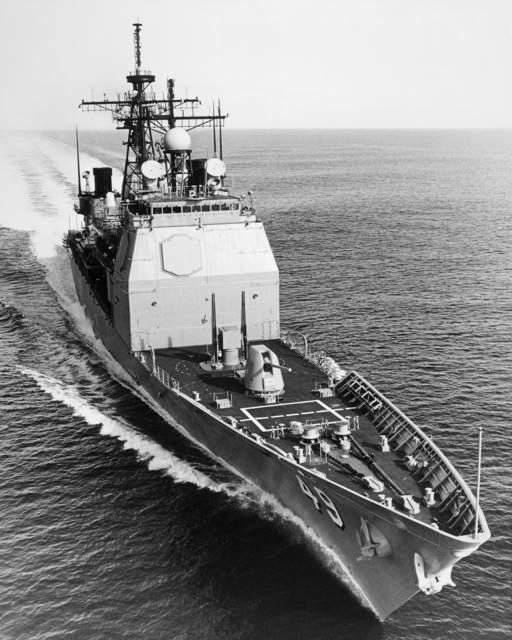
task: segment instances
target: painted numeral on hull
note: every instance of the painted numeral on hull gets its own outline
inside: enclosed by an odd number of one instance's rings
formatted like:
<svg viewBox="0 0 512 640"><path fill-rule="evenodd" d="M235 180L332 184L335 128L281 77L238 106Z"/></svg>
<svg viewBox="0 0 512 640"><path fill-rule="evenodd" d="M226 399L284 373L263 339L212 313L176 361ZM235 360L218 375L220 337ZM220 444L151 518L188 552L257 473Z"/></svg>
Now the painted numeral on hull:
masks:
<svg viewBox="0 0 512 640"><path fill-rule="evenodd" d="M317 510L323 514L321 501L324 503L327 513L336 525L341 529L345 529L345 525L334 503L326 493L314 486L314 490L319 497L318 497L313 493L308 485L301 477L296 476L300 486L303 492L308 498L312 500Z"/></svg>

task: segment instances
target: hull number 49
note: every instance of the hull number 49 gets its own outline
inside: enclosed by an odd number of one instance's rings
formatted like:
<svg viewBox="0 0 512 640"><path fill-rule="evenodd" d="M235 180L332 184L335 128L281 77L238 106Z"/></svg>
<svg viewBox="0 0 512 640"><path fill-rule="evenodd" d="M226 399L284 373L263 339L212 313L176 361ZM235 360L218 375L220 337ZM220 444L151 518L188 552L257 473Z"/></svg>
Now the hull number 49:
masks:
<svg viewBox="0 0 512 640"><path fill-rule="evenodd" d="M325 492L314 486L314 493L302 478L297 475L297 479L302 490L305 495L312 500L315 506L320 513L323 513L322 508L324 506L329 516L340 529L345 529L345 525L336 507L333 502Z"/></svg>

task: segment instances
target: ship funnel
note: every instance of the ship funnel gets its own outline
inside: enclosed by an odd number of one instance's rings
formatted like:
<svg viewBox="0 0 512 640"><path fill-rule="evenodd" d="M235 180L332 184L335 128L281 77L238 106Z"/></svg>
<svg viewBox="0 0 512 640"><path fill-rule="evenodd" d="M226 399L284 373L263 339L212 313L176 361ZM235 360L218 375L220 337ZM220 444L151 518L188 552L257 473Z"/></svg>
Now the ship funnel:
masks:
<svg viewBox="0 0 512 640"><path fill-rule="evenodd" d="M107 167L102 167L100 168L93 168L94 179L95 185L95 193L96 197L104 198L108 192L112 192L112 169Z"/></svg>

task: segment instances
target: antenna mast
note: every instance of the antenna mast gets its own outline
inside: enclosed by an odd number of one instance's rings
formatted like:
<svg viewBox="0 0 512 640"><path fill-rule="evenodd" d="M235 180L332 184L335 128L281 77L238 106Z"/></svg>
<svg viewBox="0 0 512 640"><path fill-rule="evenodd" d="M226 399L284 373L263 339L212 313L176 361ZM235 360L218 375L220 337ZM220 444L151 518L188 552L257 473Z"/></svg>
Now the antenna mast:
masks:
<svg viewBox="0 0 512 640"><path fill-rule="evenodd" d="M142 25L141 23L134 23L133 26L135 27L134 38L135 62L136 70L140 70L141 64L141 58L140 35L140 29Z"/></svg>
<svg viewBox="0 0 512 640"><path fill-rule="evenodd" d="M78 128L76 124L76 139L77 157L77 161L78 183L78 195L80 196L82 195L81 180L80 162L79 145L78 132Z"/></svg>
<svg viewBox="0 0 512 640"><path fill-rule="evenodd" d="M223 156L222 137L222 121L223 120L219 120L219 145L220 156L220 160L223 160ZM220 99L218 102L218 115L219 119L221 118L221 116Z"/></svg>
<svg viewBox="0 0 512 640"><path fill-rule="evenodd" d="M213 134L214 153L214 157L217 157L217 153L216 134L215 117L212 118ZM212 109L212 115L215 116L215 106L213 102Z"/></svg>
<svg viewBox="0 0 512 640"><path fill-rule="evenodd" d="M126 76L127 81L133 88L123 94L119 93L116 100L105 99L98 101L93 99L89 101L82 100L81 107L84 111L108 111L112 113L118 128L128 131L122 191L122 199L127 200L135 200L149 188L141 169L142 165L149 160L155 160L161 155L156 148L157 136L165 135L168 129L182 128L188 131L200 127L214 126L215 154L217 150L216 126L219 127L220 150L222 155L221 128L227 115L221 115L219 111L202 115L194 111L201 104L198 98L180 98L175 95L174 80L167 80L168 95L158 99L149 87L155 81L155 77L150 70L142 68L141 37L142 23L136 22L134 26L133 42L135 63L135 69ZM174 175L178 172L185 176L184 166L171 167L170 175ZM174 189L174 183L171 179L169 186Z"/></svg>
<svg viewBox="0 0 512 640"><path fill-rule="evenodd" d="M477 539L478 537L479 511L480 492L481 476L482 449L482 427L479 427L479 438L478 461L477 484L476 506L475 517L475 525L474 538Z"/></svg>

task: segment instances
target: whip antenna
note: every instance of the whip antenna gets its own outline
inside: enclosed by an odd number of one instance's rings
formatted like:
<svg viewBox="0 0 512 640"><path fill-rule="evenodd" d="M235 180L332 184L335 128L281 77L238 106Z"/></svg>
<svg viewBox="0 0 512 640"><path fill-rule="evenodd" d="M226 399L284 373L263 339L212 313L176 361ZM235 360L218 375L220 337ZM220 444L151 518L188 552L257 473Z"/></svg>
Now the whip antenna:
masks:
<svg viewBox="0 0 512 640"><path fill-rule="evenodd" d="M216 135L215 114L215 107L214 102L212 107L213 111L213 116L212 120L213 130L213 135L214 153L214 157L217 157L217 152Z"/></svg>
<svg viewBox="0 0 512 640"><path fill-rule="evenodd" d="M76 124L76 139L77 157L77 161L78 183L78 195L80 196L82 195L81 184L80 160L79 155L79 148L78 133L78 129Z"/></svg>
<svg viewBox="0 0 512 640"><path fill-rule="evenodd" d="M220 159L223 160L223 156L222 137L222 121L221 117L220 100L218 102L218 107L219 127L219 145Z"/></svg>
<svg viewBox="0 0 512 640"><path fill-rule="evenodd" d="M477 484L476 506L475 523L475 527L474 536L476 540L478 536L479 512L480 488L481 480L481 472L482 450L482 427L479 427L479 438L478 461Z"/></svg>

